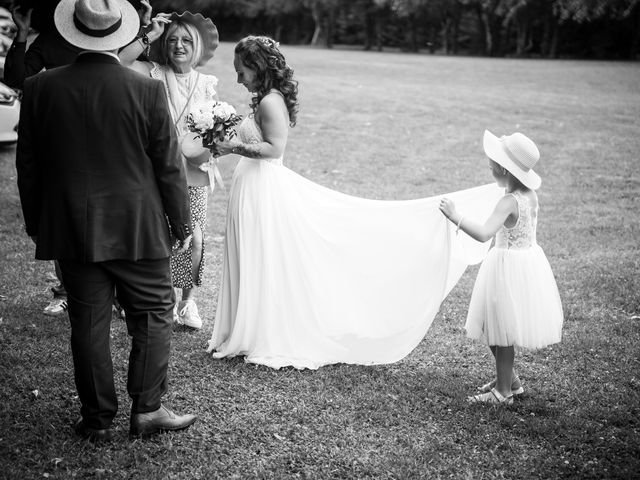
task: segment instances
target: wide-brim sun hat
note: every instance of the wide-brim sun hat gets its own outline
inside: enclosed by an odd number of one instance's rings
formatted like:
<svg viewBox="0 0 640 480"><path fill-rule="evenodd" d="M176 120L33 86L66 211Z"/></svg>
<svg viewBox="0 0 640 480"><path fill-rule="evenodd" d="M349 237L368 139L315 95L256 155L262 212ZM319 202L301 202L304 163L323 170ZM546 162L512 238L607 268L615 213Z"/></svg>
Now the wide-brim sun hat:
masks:
<svg viewBox="0 0 640 480"><path fill-rule="evenodd" d="M140 25L138 13L128 0L61 0L55 9L54 16L55 25L62 37L70 43L84 50L97 51L107 51L116 50L130 43L138 33Z"/></svg>
<svg viewBox="0 0 640 480"><path fill-rule="evenodd" d="M487 130L485 130L483 138L483 147L486 154L489 158L499 164L506 169L525 186L530 189L535 190L539 188L541 184L541 178L533 169L540 157L539 150L533 141L523 134L518 132L508 136L498 137Z"/></svg>
<svg viewBox="0 0 640 480"><path fill-rule="evenodd" d="M200 34L202 41L202 55L196 66L203 66L212 58L219 44L219 36L217 28L211 19L206 17L199 13L194 14L188 11L182 13L172 12L168 19L172 21L178 21L193 25ZM167 60L162 56L162 44L164 40L164 33L163 36L152 44L149 55L149 59L158 63L163 63ZM168 24L165 28L165 32L167 32Z"/></svg>
<svg viewBox="0 0 640 480"><path fill-rule="evenodd" d="M185 135L184 135L180 142L180 146L181 152L189 163L196 165L196 166L208 161L211 155L209 149L203 147L202 138L197 133L191 132Z"/></svg>

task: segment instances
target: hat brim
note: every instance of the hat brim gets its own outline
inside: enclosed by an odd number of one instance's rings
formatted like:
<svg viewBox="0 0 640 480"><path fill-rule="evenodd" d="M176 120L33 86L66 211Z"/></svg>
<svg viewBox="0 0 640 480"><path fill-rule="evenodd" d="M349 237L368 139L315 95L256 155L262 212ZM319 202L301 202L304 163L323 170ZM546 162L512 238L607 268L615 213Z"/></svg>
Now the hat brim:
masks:
<svg viewBox="0 0 640 480"><path fill-rule="evenodd" d="M196 66L203 66L212 58L219 44L219 36L217 28L211 19L205 17L199 13L194 14L188 11L186 11L180 14L176 12L172 12L169 18L172 21L179 21L193 25L200 34L202 41L202 55ZM166 60L162 54L162 45L164 41L164 33L163 36L152 44L149 55L149 60L163 64ZM165 33L168 28L165 27Z"/></svg>
<svg viewBox="0 0 640 480"><path fill-rule="evenodd" d="M73 21L76 0L61 0L57 6L54 13L54 19L55 25L62 37L73 45L83 50L98 51L109 51L116 50L126 45L132 41L138 33L140 24L138 13L128 0L116 0L120 8L122 16L122 25L113 33L103 37L93 37L78 30Z"/></svg>
<svg viewBox="0 0 640 480"><path fill-rule="evenodd" d="M503 142L496 136L487 130L485 130L483 138L483 147L486 155L492 160L499 164L506 169L526 187L533 190L537 190L541 185L541 178L532 168L526 171L517 165L509 156L505 150Z"/></svg>
<svg viewBox="0 0 640 480"><path fill-rule="evenodd" d="M190 132L192 133L185 134L180 143L181 151L184 157L191 163L197 165L207 162L211 155L210 150L204 147L203 148L202 139L197 133Z"/></svg>

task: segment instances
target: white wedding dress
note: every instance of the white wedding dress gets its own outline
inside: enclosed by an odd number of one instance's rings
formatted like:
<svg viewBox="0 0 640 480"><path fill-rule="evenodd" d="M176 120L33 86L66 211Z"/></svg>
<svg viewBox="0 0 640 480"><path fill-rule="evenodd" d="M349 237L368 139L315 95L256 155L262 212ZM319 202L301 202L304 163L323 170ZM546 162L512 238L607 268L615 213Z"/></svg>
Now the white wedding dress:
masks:
<svg viewBox="0 0 640 480"><path fill-rule="evenodd" d="M490 244L481 244L455 229L439 210L439 197L405 201L385 201L362 199L337 192L314 183L283 166L282 158L256 160L242 157L234 171L228 206L223 270L213 333L207 350L216 358L244 355L246 361L276 368L287 366L313 369L333 363L376 364L397 362L411 352L424 337L443 300L469 264L481 262ZM488 217L503 191L493 184L448 194L463 214L482 221ZM238 129L238 135L246 144L262 141L261 132L253 117L246 117Z"/></svg>

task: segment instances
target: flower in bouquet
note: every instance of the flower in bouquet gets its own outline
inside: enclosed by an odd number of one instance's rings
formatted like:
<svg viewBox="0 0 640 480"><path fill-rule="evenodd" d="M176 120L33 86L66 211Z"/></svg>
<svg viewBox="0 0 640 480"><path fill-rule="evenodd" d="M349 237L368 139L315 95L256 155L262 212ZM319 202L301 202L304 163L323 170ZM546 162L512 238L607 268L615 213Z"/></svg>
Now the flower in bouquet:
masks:
<svg viewBox="0 0 640 480"><path fill-rule="evenodd" d="M222 141L226 138L232 138L236 134L234 127L241 121L242 117L238 114L233 106L225 102L218 101L197 105L189 112L186 118L187 126L191 132L197 133L202 139L203 146L215 154L215 140Z"/></svg>

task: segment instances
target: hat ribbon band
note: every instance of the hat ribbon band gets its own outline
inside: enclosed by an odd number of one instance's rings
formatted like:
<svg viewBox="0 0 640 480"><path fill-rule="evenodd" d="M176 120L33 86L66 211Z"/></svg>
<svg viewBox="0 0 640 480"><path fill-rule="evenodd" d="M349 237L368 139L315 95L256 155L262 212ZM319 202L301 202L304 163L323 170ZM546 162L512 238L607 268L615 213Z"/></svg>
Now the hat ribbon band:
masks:
<svg viewBox="0 0 640 480"><path fill-rule="evenodd" d="M526 172L530 171L531 167L525 165L516 157L513 154L505 143L506 137L502 136L500 140L502 144L503 150L507 155L511 161L515 163L519 168Z"/></svg>
<svg viewBox="0 0 640 480"><path fill-rule="evenodd" d="M109 27L104 29L92 29L86 26L74 13L73 18L74 24L79 31L89 36L94 37L100 38L105 37L117 31L120 27L122 23L122 15L115 23Z"/></svg>

